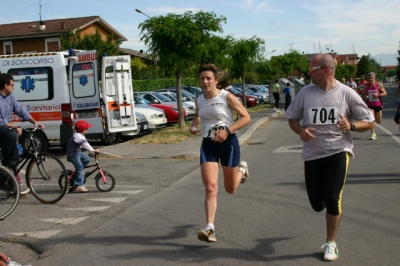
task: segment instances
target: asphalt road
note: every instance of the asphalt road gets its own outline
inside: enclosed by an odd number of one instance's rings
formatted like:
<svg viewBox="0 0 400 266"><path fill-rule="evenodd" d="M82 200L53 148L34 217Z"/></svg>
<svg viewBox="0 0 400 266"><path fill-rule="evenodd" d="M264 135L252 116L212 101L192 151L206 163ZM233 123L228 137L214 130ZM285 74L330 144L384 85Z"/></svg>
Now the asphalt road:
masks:
<svg viewBox="0 0 400 266"><path fill-rule="evenodd" d="M197 231L205 225L203 205L204 191L201 181L197 158L181 159L164 159L106 158L101 161L104 167L117 177L117 187L110 194L96 191L93 180L88 181L89 194L69 194L56 205L45 205L38 202L32 197L20 202L15 212L1 223L0 240L14 243L13 260L34 265L125 265L319 265L323 263L321 246L325 240L325 222L324 213L314 213L309 205L303 181L300 139L289 129L285 117L281 116L261 125L242 146L242 157L249 162L251 178L232 195L225 192L221 177L216 227L218 243L210 244L197 240ZM400 235L400 209L398 205L400 180L398 166L399 130L393 121L396 103L394 89L390 89L385 105L383 122L377 128L378 139L374 141L369 140L369 133L354 133L356 157L351 161L343 198L344 213L337 240L341 258L334 265L396 265L400 259L398 250Z"/></svg>

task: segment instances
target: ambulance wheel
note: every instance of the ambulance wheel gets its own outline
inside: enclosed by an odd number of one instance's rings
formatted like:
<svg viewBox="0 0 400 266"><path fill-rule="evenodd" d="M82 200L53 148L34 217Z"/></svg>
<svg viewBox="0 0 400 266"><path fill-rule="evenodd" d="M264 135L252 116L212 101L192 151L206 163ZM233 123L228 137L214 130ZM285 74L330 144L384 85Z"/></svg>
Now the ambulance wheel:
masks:
<svg viewBox="0 0 400 266"><path fill-rule="evenodd" d="M40 153L44 152L48 152L49 146L49 144L45 135L39 130L40 131L37 131L33 132L33 141L38 152ZM29 142L30 142L29 138L29 134L25 134L27 133L23 134L19 140L19 143L21 143L23 147L24 151L24 152L28 150ZM30 152L33 152L33 148L32 147Z"/></svg>
<svg viewBox="0 0 400 266"><path fill-rule="evenodd" d="M103 137L102 142L106 145L111 145L119 143L121 139L121 135L117 133L108 133Z"/></svg>

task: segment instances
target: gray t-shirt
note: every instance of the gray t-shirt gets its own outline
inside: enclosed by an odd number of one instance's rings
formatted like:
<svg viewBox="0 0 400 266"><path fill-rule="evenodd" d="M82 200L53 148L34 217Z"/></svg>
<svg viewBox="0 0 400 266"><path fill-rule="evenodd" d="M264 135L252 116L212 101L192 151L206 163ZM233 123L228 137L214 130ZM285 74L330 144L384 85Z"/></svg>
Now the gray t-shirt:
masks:
<svg viewBox="0 0 400 266"><path fill-rule="evenodd" d="M320 89L317 85L313 84L303 87L289 107L286 111L286 115L288 119L302 120L303 127L307 128L311 127L316 129L313 133L316 137L304 143L302 157L304 161L314 160L332 155L341 152L347 152L354 156L353 151L353 141L350 132L345 132L341 130L337 124L340 114L350 121L362 121L373 122L374 118L370 110L358 94L352 89L336 80L336 85L332 90L326 91Z"/></svg>

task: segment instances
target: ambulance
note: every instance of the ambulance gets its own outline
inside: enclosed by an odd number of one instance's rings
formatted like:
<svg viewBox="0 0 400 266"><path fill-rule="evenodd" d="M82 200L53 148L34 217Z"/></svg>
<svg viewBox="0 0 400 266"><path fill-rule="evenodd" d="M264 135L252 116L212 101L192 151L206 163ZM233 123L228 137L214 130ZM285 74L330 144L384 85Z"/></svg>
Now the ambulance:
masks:
<svg viewBox="0 0 400 266"><path fill-rule="evenodd" d="M97 56L96 50L86 51L75 51L71 48L69 51L59 52L33 53L6 55L0 55L0 73L7 73L13 76L15 87L13 93L16 98L35 120L45 125L45 131L35 131L34 141L40 151L47 151L51 145L61 145L64 149L73 133L74 122L83 119L94 126L86 134L87 139L99 139L108 144L119 142L122 132L129 131L137 131L138 127L135 114L131 76L130 59L129 55L113 56L103 56L101 71L102 93L99 87ZM23 121L13 113L13 121L26 128L32 127L31 123ZM24 135L19 139L25 148L28 142Z"/></svg>

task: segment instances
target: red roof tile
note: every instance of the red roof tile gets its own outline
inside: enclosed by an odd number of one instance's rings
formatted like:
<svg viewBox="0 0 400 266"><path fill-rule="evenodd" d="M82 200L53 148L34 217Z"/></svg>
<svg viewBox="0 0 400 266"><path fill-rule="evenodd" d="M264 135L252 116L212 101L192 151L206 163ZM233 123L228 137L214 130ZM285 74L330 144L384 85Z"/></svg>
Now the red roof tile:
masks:
<svg viewBox="0 0 400 266"><path fill-rule="evenodd" d="M44 21L46 28L45 30L40 30L40 25L39 21L27 22L16 23L10 24L4 24L0 25L0 40L8 40L18 38L23 38L37 36L58 36L70 32L70 30L79 30L89 25L97 22L98 23L113 33L116 39L127 41L127 38L122 35L102 19L98 16L88 16L90 17L67 18L50 20Z"/></svg>

